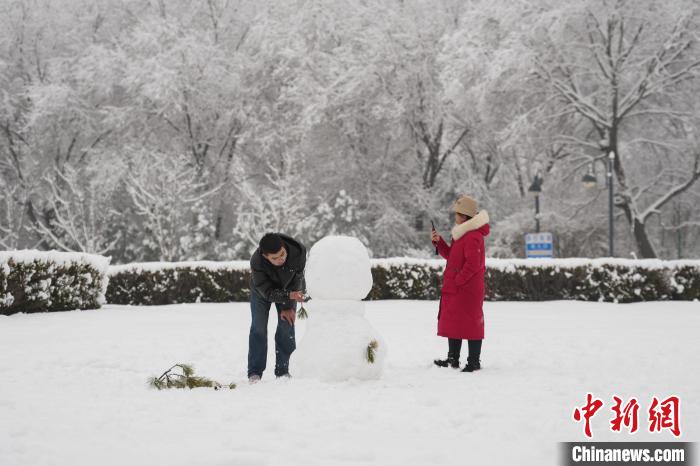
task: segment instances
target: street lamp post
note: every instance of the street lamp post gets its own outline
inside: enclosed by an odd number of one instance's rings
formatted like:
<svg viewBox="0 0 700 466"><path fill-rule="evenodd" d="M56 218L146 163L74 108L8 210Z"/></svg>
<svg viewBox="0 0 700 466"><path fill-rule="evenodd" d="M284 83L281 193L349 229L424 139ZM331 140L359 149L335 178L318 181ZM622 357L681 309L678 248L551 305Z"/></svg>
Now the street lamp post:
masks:
<svg viewBox="0 0 700 466"><path fill-rule="evenodd" d="M543 180L539 173L535 175L535 176L528 190L529 193L534 196L535 200L535 210L536 232L539 233L540 231L540 217L539 194L540 196Z"/></svg>
<svg viewBox="0 0 700 466"><path fill-rule="evenodd" d="M608 193L609 215L609 256L614 257L614 241L613 243L614 233L613 200L614 193L613 174L613 165L615 158L615 152L610 151L607 158L607 179Z"/></svg>
<svg viewBox="0 0 700 466"><path fill-rule="evenodd" d="M614 198L613 167L615 159L615 152L610 150L606 158L606 186L608 189L608 205L609 209L608 216L608 253L610 257L614 257L614 214L613 216ZM593 163L589 168L589 172L582 177L582 182L586 188L594 188L597 184L597 179L593 171Z"/></svg>

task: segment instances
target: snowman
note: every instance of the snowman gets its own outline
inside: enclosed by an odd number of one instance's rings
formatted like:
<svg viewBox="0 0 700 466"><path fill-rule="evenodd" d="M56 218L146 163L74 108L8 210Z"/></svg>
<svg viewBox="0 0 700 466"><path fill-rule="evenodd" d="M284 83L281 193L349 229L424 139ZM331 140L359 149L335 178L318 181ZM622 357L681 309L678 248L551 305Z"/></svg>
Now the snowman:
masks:
<svg viewBox="0 0 700 466"><path fill-rule="evenodd" d="M363 299L369 294L373 283L368 252L361 242L356 238L344 236L329 236L322 239L311 248L307 262L305 276L308 292L312 299L306 305L308 317L305 335L292 359L292 365L294 376L311 378L331 382L353 379L363 380L378 379L382 373L387 350L383 340L365 317Z"/></svg>

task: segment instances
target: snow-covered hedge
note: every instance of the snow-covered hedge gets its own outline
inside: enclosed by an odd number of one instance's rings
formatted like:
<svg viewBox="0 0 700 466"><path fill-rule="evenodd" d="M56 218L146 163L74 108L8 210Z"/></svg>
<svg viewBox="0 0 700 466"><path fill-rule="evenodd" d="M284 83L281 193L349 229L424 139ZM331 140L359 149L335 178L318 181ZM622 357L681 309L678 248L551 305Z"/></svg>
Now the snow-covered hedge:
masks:
<svg viewBox="0 0 700 466"><path fill-rule="evenodd" d="M560 300L568 299L594 301L627 302L654 300L689 300L700 299L700 261L627 260L623 259L487 259L487 300ZM247 261L227 262L197 262L133 264L110 267L110 283L107 293L107 301L116 304L166 304L188 302L213 302L246 301L249 295L249 266ZM406 299L429 300L439 299L441 276L445 264L443 260L423 260L406 258L372 259L374 285L368 299Z"/></svg>
<svg viewBox="0 0 700 466"><path fill-rule="evenodd" d="M108 277L109 258L96 255L47 251L23 250L0 252L0 314L8 315L19 312L36 312L99 308L104 303Z"/></svg>
<svg viewBox="0 0 700 466"><path fill-rule="evenodd" d="M378 259L372 260L372 271L374 282L373 288L368 298L374 300L381 299L402 299L435 300L440 298L441 277L445 264L445 260L425 260L406 258L392 258L388 259Z"/></svg>
<svg viewBox="0 0 700 466"><path fill-rule="evenodd" d="M680 288L672 286L672 280L678 270L678 263L673 261L610 259L595 259L523 260L514 261L492 260L488 266L489 300L548 300L567 299L591 301L624 302L681 299ZM696 275L700 275L700 261L694 265Z"/></svg>
<svg viewBox="0 0 700 466"><path fill-rule="evenodd" d="M157 305L192 302L216 302L247 301L249 297L249 282L250 274L248 261L213 262L207 261L192 262L160 263L137 263L109 267L110 280L107 292L107 302L115 304Z"/></svg>
<svg viewBox="0 0 700 466"><path fill-rule="evenodd" d="M673 295L673 299L682 300L695 300L700 299L700 260L688 263L678 263L669 278Z"/></svg>
<svg viewBox="0 0 700 466"><path fill-rule="evenodd" d="M486 284L487 293L486 299L491 301L546 300L572 300L624 302L659 300L689 300L700 299L700 261L679 261L575 258L571 259L487 259ZM404 298L413 299L439 299L439 281L445 262L441 260L388 259L375 261L375 287L371 298L378 299Z"/></svg>

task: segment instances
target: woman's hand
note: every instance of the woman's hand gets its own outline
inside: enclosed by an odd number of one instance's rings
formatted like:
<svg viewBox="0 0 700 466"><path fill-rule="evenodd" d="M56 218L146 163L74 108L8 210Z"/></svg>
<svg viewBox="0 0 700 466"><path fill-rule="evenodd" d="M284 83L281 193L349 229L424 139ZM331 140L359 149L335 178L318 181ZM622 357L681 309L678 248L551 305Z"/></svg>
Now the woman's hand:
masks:
<svg viewBox="0 0 700 466"><path fill-rule="evenodd" d="M440 235L438 234L436 230L432 230L431 233L431 241L434 243L438 243L442 239Z"/></svg>

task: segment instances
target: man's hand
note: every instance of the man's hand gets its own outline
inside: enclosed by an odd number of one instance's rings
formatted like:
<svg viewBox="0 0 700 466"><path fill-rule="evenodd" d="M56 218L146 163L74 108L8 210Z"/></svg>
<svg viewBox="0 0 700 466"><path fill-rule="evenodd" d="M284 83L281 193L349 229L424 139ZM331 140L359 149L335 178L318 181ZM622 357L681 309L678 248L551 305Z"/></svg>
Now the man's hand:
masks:
<svg viewBox="0 0 700 466"><path fill-rule="evenodd" d="M303 292L299 291L293 291L289 293L289 299L299 302L304 302L304 296Z"/></svg>
<svg viewBox="0 0 700 466"><path fill-rule="evenodd" d="M281 319L286 321L291 325L293 326L296 319L296 313L294 309L290 309L288 310L284 310L280 311L280 317Z"/></svg>
<svg viewBox="0 0 700 466"><path fill-rule="evenodd" d="M438 242L441 240L441 236L438 234L436 230L432 230L431 233L431 240L433 243L437 243Z"/></svg>

